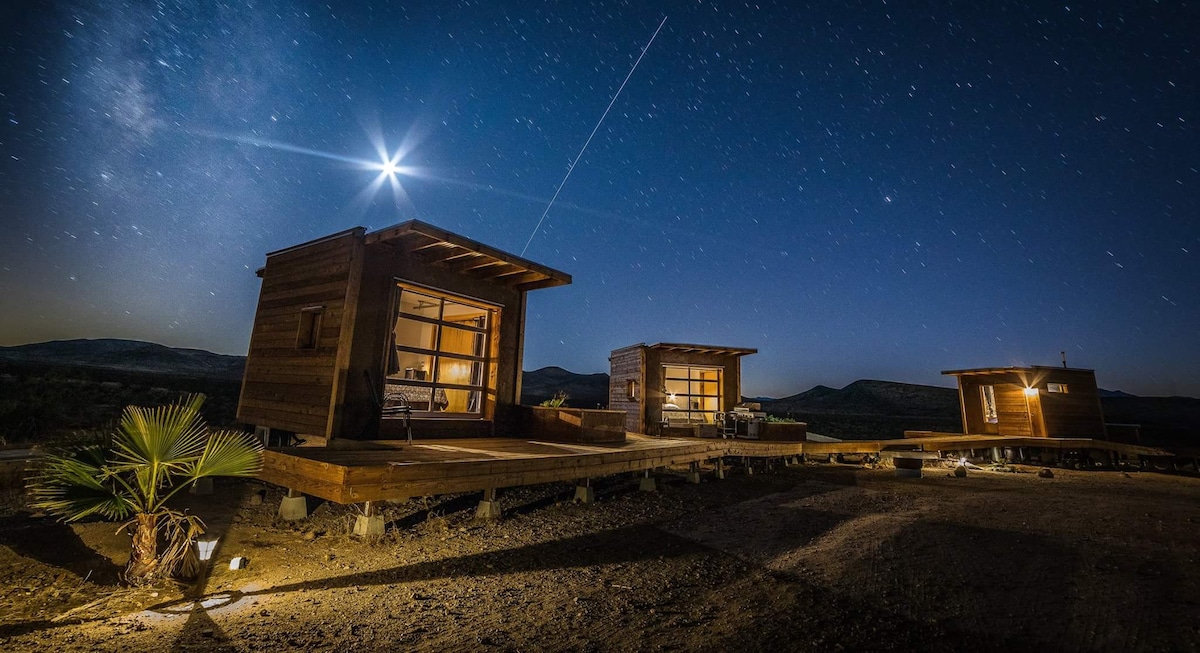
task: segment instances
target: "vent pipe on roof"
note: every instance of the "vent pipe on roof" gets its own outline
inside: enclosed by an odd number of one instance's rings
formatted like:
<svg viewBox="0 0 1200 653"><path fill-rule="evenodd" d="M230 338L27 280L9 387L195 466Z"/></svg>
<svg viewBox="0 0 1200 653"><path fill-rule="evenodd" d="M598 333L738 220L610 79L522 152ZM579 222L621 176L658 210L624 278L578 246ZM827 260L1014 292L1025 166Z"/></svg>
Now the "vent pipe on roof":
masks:
<svg viewBox="0 0 1200 653"><path fill-rule="evenodd" d="M1066 356L1065 351L1060 351L1060 356L1061 354L1063 368L1067 368L1067 360Z"/></svg>

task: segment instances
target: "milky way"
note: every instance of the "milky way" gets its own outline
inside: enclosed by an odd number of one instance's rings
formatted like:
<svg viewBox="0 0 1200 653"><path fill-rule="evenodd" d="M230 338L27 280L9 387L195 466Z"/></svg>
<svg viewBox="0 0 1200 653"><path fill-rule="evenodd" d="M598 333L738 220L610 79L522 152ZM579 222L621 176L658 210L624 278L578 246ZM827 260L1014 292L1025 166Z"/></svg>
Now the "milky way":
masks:
<svg viewBox="0 0 1200 653"><path fill-rule="evenodd" d="M1063 350L1073 366L1095 368L1101 385L1137 393L1200 395L1200 137L1199 9L1181 4L817 3L383 3L353 7L312 3L46 3L23 0L0 9L0 213L0 345L72 337L128 337L230 353L246 351L264 253L356 225L379 228L415 217L509 251L520 251L586 137L664 15L669 19L586 150L526 255L574 275L575 285L531 294L525 368L556 364L579 372L606 371L609 350L638 342L676 341L759 348L744 364L744 388L749 394L778 395L865 378L946 384L940 369L1057 362ZM380 177L378 142L406 150L398 194L369 186ZM338 160L261 143L331 154Z"/></svg>

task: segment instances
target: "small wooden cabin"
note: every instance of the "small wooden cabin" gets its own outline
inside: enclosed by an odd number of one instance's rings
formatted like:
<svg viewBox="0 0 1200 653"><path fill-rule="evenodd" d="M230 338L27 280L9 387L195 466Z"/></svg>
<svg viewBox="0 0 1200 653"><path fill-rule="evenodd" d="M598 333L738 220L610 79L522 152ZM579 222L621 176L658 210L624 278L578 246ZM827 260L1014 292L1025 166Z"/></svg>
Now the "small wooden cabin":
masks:
<svg viewBox="0 0 1200 653"><path fill-rule="evenodd" d="M476 437L513 434L517 429L527 291L572 283L569 275L415 220L373 232L358 227L268 254L265 266L258 271L262 283L247 359L237 416L241 422L304 436L356 439L393 438L407 435L401 412L382 410L388 402L402 396L411 409L411 427L415 437Z"/></svg>
<svg viewBox="0 0 1200 653"><path fill-rule="evenodd" d="M677 436L694 435L697 426L716 424L717 413L730 410L741 401L740 386L740 357L757 353L756 349L673 343L659 343L654 345L638 344L611 351L610 359L610 409L624 411L626 415L626 430L650 435Z"/></svg>
<svg viewBox="0 0 1200 653"><path fill-rule="evenodd" d="M994 434L1008 436L1104 438L1106 433L1094 370L1057 367L1032 366L942 371L942 374L957 377L964 434Z"/></svg>

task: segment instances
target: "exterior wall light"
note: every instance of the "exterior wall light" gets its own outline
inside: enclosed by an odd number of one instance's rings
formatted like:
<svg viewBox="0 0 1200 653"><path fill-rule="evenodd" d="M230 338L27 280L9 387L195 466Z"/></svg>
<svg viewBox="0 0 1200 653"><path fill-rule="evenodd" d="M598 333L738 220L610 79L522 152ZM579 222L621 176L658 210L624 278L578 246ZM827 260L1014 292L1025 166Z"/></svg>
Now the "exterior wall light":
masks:
<svg viewBox="0 0 1200 653"><path fill-rule="evenodd" d="M1038 389L1035 387L1028 387L1024 389L1025 395L1031 397L1038 395Z"/></svg>

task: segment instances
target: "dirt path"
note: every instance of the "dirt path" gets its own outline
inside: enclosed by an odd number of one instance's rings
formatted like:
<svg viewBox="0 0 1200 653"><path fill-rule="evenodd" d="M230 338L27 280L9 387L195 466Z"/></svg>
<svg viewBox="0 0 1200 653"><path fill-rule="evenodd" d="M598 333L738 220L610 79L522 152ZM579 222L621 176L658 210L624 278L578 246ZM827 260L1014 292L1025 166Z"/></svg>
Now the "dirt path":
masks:
<svg viewBox="0 0 1200 653"><path fill-rule="evenodd" d="M280 493L256 484L228 482L194 508L223 534L215 567L198 602L174 588L129 591L111 584L128 543L107 524L57 526L10 506L0 518L0 646L5 650L376 650L617 651L640 650L994 650L1198 650L1200 638L1196 587L1200 587L1200 479L1168 475L1057 471L1053 480L1029 474L974 473L960 480L940 470L922 479L899 479L889 470L833 465L811 465L691 485L674 478L655 494L639 493L632 479L609 479L598 486L599 504L571 505L569 485L511 490L501 495L507 517L498 523L473 520L474 497L450 497L426 505L416 501L386 508L395 528L375 542L348 537L353 509L322 504L305 524L280 523L273 517ZM226 568L231 556L246 555L251 564L239 572Z"/></svg>

